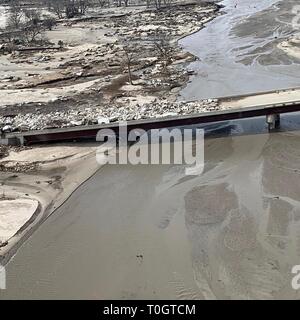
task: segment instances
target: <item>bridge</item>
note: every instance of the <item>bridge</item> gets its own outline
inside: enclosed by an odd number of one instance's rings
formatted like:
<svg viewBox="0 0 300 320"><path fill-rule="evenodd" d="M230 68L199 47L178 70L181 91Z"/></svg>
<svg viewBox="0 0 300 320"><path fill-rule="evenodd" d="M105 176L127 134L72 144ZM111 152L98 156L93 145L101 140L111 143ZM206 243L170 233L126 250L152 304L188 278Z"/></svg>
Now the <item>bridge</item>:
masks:
<svg viewBox="0 0 300 320"><path fill-rule="evenodd" d="M266 122L270 130L277 129L280 125L280 114L296 112L300 112L300 88L282 90L229 97L219 98L219 103L227 110L214 111L182 116L177 116L166 118L127 121L127 130L138 129L142 129L146 130L211 123L264 116L266 117ZM95 139L98 131L101 129L110 129L118 132L120 124L116 122L112 123L99 125L90 125L51 129L20 132L14 132L3 134L2 138L2 142L10 144L15 144L28 145L42 143L69 141L88 139ZM270 103L262 103L266 101Z"/></svg>

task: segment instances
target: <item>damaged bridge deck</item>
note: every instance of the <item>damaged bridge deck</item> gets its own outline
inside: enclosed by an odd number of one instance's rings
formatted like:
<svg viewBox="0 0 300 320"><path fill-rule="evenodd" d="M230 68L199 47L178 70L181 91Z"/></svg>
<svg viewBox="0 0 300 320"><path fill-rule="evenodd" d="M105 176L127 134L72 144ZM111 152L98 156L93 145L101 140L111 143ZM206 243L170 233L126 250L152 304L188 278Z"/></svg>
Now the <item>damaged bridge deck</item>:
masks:
<svg viewBox="0 0 300 320"><path fill-rule="evenodd" d="M295 112L300 111L300 99L296 101L281 102L277 104L270 104L247 107L240 107L226 110L196 114L184 116L178 116L167 118L127 121L127 130L129 131L133 129L144 129L144 130L165 128L170 127L176 127L192 125L203 124L247 118L263 116L267 116L267 120L270 126L270 119L276 121L271 116L276 116L277 122L280 114ZM13 144L19 143L25 145L41 143L78 140L85 139L96 139L97 132L101 129L111 129L118 133L119 127L119 122L102 125L78 126L74 127L52 129L21 132L17 132L7 133L1 137L4 143Z"/></svg>

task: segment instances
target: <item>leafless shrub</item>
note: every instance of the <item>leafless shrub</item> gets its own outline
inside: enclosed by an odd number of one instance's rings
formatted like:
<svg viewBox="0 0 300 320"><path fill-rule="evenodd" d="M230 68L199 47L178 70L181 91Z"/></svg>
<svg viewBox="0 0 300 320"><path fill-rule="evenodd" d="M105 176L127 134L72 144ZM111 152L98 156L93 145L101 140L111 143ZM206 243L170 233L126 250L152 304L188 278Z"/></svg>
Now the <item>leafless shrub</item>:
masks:
<svg viewBox="0 0 300 320"><path fill-rule="evenodd" d="M123 48L125 56L125 61L127 68L129 84L134 85L132 75L132 69L131 71L133 61L134 59L134 53L131 47L127 45L123 46Z"/></svg>
<svg viewBox="0 0 300 320"><path fill-rule="evenodd" d="M162 0L154 0L154 2L156 9L160 9L162 6Z"/></svg>
<svg viewBox="0 0 300 320"><path fill-rule="evenodd" d="M23 16L23 12L20 1L18 0L12 0L10 3L8 19L7 26L7 28L12 29L18 29L21 23Z"/></svg>
<svg viewBox="0 0 300 320"><path fill-rule="evenodd" d="M89 0L79 0L78 6L79 10L79 13L83 15L85 15L86 11L90 4Z"/></svg>
<svg viewBox="0 0 300 320"><path fill-rule="evenodd" d="M51 31L56 24L57 24L56 19L50 16L44 15L43 18L43 22L42 22L44 27L49 30Z"/></svg>
<svg viewBox="0 0 300 320"><path fill-rule="evenodd" d="M19 8L15 2L14 8L10 12L9 21L4 32L1 35L4 43L9 44L20 44L27 45L32 43L36 41L38 37L43 41L45 40L45 34L44 36L45 27L42 21L41 16L40 10L36 9L26 9L19 6ZM17 15L20 18L16 19ZM18 15L15 14L18 13Z"/></svg>
<svg viewBox="0 0 300 320"><path fill-rule="evenodd" d="M173 56L173 52L174 50L170 44L168 40L164 39L159 39L154 42L154 45L158 54L158 56L163 65L163 73L167 74L168 72L168 67L172 62Z"/></svg>
<svg viewBox="0 0 300 320"><path fill-rule="evenodd" d="M108 5L109 4L109 0L98 0L98 3L101 8L102 8Z"/></svg>
<svg viewBox="0 0 300 320"><path fill-rule="evenodd" d="M86 11L90 4L90 0L47 0L48 8L51 12L55 13L59 19L62 19L64 16L68 18L72 18L79 14L83 16L86 12Z"/></svg>
<svg viewBox="0 0 300 320"><path fill-rule="evenodd" d="M65 8L65 1L63 0L48 0L47 2L49 11L53 12L59 19L62 19L64 14Z"/></svg>

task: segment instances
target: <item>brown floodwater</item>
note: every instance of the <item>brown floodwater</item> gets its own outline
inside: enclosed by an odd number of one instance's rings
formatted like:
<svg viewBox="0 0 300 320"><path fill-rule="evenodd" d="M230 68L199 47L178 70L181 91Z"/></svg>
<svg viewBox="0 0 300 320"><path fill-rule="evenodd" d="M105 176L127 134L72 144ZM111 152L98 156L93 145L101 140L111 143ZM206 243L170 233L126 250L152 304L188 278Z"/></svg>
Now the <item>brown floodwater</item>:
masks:
<svg viewBox="0 0 300 320"><path fill-rule="evenodd" d="M181 100L187 100L226 96L300 86L300 67L299 60L291 58L278 48L277 45L299 31L293 28L292 21L295 16L293 12L293 7L300 4L298 0L224 0L220 2L225 6L222 10L223 14L215 19L200 31L183 39L179 42L184 48L199 58L199 59L187 67L197 72L185 89L181 91Z"/></svg>
<svg viewBox="0 0 300 320"><path fill-rule="evenodd" d="M33 298L134 299L155 298L173 299L275 298L299 298L299 293L291 288L291 267L300 262L300 129L268 134L262 129L250 135L245 131L253 131L253 120L246 125L242 122L228 124L221 129L228 132L222 137L207 137L205 141L205 170L200 176L186 176L183 165L106 165L93 177L73 194L70 199L47 220L18 251L7 267L7 290L0 292L0 298ZM288 117L282 121L284 126L290 127L294 117ZM258 120L256 124L263 125L263 120ZM244 134L235 134L244 128Z"/></svg>

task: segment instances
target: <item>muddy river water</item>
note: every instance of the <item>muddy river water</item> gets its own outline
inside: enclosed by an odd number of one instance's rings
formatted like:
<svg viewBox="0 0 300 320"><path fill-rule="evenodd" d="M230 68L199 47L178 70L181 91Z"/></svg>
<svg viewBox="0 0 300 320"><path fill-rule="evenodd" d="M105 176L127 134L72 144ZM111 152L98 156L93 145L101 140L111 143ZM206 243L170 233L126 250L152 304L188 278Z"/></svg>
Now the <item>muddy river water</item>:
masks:
<svg viewBox="0 0 300 320"><path fill-rule="evenodd" d="M247 0L226 0L221 2L225 7L221 12L226 13L218 17L203 30L185 38L179 43L200 59L188 67L198 73L181 93L181 100L187 100L247 93L299 86L300 64L287 56L277 48L277 44L296 31L292 27L292 21L294 16L293 7L299 4L297 0L278 1L270 0L251 1Z"/></svg>
<svg viewBox="0 0 300 320"><path fill-rule="evenodd" d="M103 299L107 298L124 299L163 298L167 299L280 298L299 299L299 293L291 288L291 268L300 262L300 127L299 115L282 117L282 132L269 134L264 128L264 119L255 119L219 125L219 137L208 137L205 141L205 170L200 176L185 176L183 166L161 165L135 166L107 165L76 191L22 246L7 266L7 290L0 292L0 298L78 298ZM200 32L182 41L189 50L198 52L201 60L191 67L199 66L207 75L203 78L199 73L181 94L185 97L195 98L263 89L289 86L298 84L296 75L299 65L283 56L268 44L264 51L250 55L248 46L259 46L257 33L261 31L260 24L250 35L235 25L243 14L243 23L256 27L251 21L252 16L267 8L272 13L275 7L269 8L275 1L225 1L229 8L229 14L216 19L206 29L203 40ZM236 10L236 15L231 10L234 2L238 3L244 8ZM243 62L234 62L238 51ZM228 46L236 43L235 51ZM278 34L288 30L278 28ZM222 45L227 53L222 56ZM226 32L219 29L223 23ZM274 64L267 64L272 57ZM267 79L273 79L273 83L268 83ZM282 21L289 19L285 14ZM259 83L255 84L255 74ZM229 57L233 51L236 55Z"/></svg>

